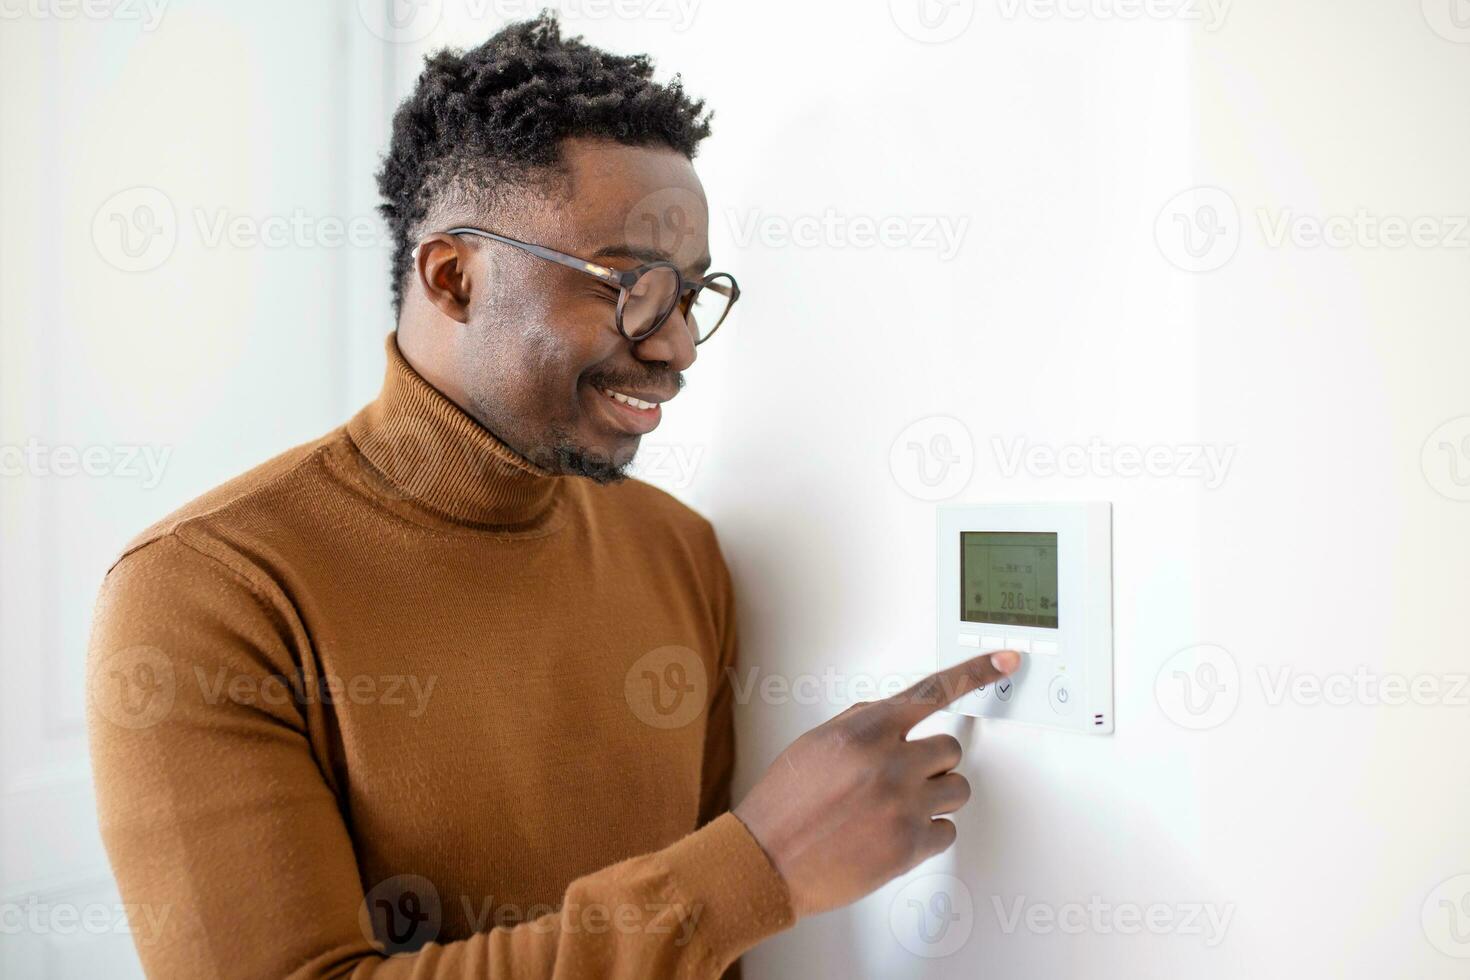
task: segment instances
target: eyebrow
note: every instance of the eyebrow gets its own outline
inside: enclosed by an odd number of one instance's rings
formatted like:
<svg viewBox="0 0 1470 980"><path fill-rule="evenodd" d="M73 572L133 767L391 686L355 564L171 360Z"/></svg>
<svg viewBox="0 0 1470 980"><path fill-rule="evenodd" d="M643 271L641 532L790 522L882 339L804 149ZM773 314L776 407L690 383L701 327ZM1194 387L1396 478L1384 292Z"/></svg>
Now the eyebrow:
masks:
<svg viewBox="0 0 1470 980"><path fill-rule="evenodd" d="M663 250L625 244L617 244L603 247L594 252L592 258L618 258L629 259L643 263L659 261L673 262L671 255ZM711 263L710 257L706 254L692 264L692 271L702 274L707 271Z"/></svg>

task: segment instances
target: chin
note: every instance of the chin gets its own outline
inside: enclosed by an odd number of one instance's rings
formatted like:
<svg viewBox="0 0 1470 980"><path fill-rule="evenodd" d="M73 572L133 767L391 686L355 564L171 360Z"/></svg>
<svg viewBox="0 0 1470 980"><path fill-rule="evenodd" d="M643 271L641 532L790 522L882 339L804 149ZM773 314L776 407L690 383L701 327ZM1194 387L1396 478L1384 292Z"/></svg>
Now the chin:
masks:
<svg viewBox="0 0 1470 980"><path fill-rule="evenodd" d="M627 478L627 470L632 463L641 441L637 436L620 438L611 444L588 440L564 441L556 446L556 469L563 474L586 477L600 484L611 484Z"/></svg>

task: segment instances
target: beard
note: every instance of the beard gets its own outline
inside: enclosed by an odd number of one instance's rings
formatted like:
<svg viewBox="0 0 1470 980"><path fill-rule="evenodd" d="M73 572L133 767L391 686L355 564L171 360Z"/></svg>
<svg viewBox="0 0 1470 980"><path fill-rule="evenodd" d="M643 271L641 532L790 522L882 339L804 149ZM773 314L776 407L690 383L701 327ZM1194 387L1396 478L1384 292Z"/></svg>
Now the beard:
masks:
<svg viewBox="0 0 1470 980"><path fill-rule="evenodd" d="M582 476L604 485L620 482L628 477L627 471L633 460L634 453L627 454L627 458L620 462L610 459L603 453L569 444L555 446L553 451L556 462L552 469L565 475Z"/></svg>
<svg viewBox="0 0 1470 980"><path fill-rule="evenodd" d="M628 477L628 470L636 456L637 447L624 453L609 453L577 444L568 430L558 428L549 433L544 448L531 458L533 462L545 469L563 475L584 477L604 485L620 482Z"/></svg>
<svg viewBox="0 0 1470 980"><path fill-rule="evenodd" d="M554 474L585 477L599 484L613 484L628 478L628 471L637 452L637 445L624 453L612 453L581 445L574 435L571 427L565 424L556 424L542 433L526 439L524 433L515 433L512 426L497 425L489 403L471 394L472 416L501 443L536 467Z"/></svg>

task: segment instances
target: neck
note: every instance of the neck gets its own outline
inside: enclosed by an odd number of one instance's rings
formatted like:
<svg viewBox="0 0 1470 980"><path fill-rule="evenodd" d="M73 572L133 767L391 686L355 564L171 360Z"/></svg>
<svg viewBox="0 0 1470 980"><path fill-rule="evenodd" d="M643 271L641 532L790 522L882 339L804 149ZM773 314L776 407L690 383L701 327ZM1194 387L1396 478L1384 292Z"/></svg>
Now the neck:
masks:
<svg viewBox="0 0 1470 980"><path fill-rule="evenodd" d="M454 521L479 525L506 527L539 523L552 511L563 478L521 456L473 418L458 399L420 372L398 345L396 333L386 340L388 363L383 388L378 397L349 422L347 431L367 461L395 493ZM445 363L432 357L420 363Z"/></svg>

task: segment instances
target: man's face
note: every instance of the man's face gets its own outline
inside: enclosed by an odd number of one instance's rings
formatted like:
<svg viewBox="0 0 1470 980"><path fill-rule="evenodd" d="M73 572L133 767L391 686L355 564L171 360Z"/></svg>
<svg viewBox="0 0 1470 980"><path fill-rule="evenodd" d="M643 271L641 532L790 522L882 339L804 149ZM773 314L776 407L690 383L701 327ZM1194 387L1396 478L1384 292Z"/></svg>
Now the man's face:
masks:
<svg viewBox="0 0 1470 980"><path fill-rule="evenodd" d="M674 397L682 384L681 373L696 359L693 338L678 307L655 334L634 344L617 332L615 317L618 290L580 272L483 238L459 235L456 247L468 288L454 349L457 398L479 421L525 457L551 468L604 480L616 478L633 458L641 437L659 424L663 403ZM689 280L703 277L709 264L707 202L690 161L675 150L571 139L562 146L567 180L551 194L510 210L482 228L615 268L627 270L656 259L674 262ZM643 409L613 398L608 391L655 404Z"/></svg>

